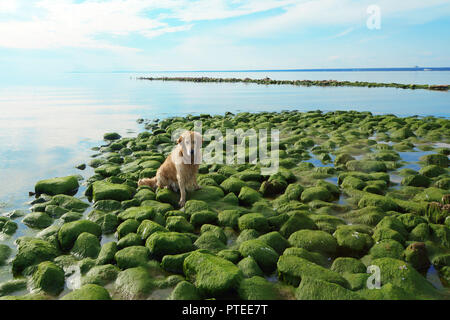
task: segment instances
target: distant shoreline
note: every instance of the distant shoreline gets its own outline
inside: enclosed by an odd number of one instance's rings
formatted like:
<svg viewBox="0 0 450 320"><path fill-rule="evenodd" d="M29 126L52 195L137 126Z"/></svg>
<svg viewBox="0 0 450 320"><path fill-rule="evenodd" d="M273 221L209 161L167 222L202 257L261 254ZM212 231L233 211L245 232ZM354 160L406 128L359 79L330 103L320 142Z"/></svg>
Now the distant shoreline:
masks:
<svg viewBox="0 0 450 320"><path fill-rule="evenodd" d="M264 85L283 85L306 86L339 87L366 87L370 88L381 87L385 87L415 90L417 89L439 91L448 91L450 87L449 85L430 85L410 84L388 83L363 82L359 81L352 82L350 81L324 80L274 80L267 77L263 79L237 78L221 78L199 77L137 77L136 80L163 81L197 82L218 83L252 83Z"/></svg>
<svg viewBox="0 0 450 320"><path fill-rule="evenodd" d="M73 71L67 73L188 73L201 72L206 73L231 72L229 73L236 72L246 73L257 72L406 72L429 72L450 71L450 67L411 67L409 68L328 68L320 69L322 68L302 69L276 69L232 70L164 70L160 71L156 70L150 71L128 70L104 71L95 72L83 71Z"/></svg>

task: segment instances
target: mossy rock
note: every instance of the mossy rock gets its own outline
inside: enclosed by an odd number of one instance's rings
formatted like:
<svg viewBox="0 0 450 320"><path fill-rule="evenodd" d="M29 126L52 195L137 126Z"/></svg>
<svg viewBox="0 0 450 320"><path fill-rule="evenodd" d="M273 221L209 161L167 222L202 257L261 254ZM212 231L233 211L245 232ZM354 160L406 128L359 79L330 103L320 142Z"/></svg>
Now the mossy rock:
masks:
<svg viewBox="0 0 450 320"><path fill-rule="evenodd" d="M435 165L429 165L424 167L418 172L422 175L429 178L433 178L446 173L446 170L443 168L439 166Z"/></svg>
<svg viewBox="0 0 450 320"><path fill-rule="evenodd" d="M386 172L387 170L385 163L381 161L361 160L351 160L346 163L346 168L350 171L358 171L366 173L377 172Z"/></svg>
<svg viewBox="0 0 450 320"><path fill-rule="evenodd" d="M85 232L90 233L99 238L102 233L101 227L95 223L88 220L79 220L73 222L65 223L60 229L58 233L58 239L62 249L65 250L70 250L78 237L81 233Z"/></svg>
<svg viewBox="0 0 450 320"><path fill-rule="evenodd" d="M306 229L309 230L316 230L317 226L315 222L305 214L299 213L295 213L290 215L286 222L284 222L280 228L280 234L286 238L289 238L293 233L297 231Z"/></svg>
<svg viewBox="0 0 450 320"><path fill-rule="evenodd" d="M35 186L35 193L40 194L55 195L62 194L66 194L70 195L75 193L79 186L78 180L76 176L68 176L66 177L62 177L43 180L37 182Z"/></svg>
<svg viewBox="0 0 450 320"><path fill-rule="evenodd" d="M196 191L190 192L188 192L187 199L190 200L200 200L209 203L219 200L224 197L224 193L222 189L218 187L212 186L205 186L201 189Z"/></svg>
<svg viewBox="0 0 450 320"><path fill-rule="evenodd" d="M364 208L370 206L374 207L378 207L380 209L385 212L390 211L396 211L398 207L395 201L387 197L379 195L371 194L367 194L362 197L358 203L358 207L360 208Z"/></svg>
<svg viewBox="0 0 450 320"><path fill-rule="evenodd" d="M7 260L11 254L12 253L12 249L8 246L4 244L0 244L0 266L4 265Z"/></svg>
<svg viewBox="0 0 450 320"><path fill-rule="evenodd" d="M154 209L155 213L155 217L159 216L157 215L163 216L166 212L174 210L174 207L171 205L167 203L162 203L155 200L146 200L142 202L140 206L143 207L150 207Z"/></svg>
<svg viewBox="0 0 450 320"><path fill-rule="evenodd" d="M435 165L439 166L443 168L447 168L449 165L449 161L448 156L441 154L429 154L431 155L426 155L421 157L419 160L422 161L428 165Z"/></svg>
<svg viewBox="0 0 450 320"><path fill-rule="evenodd" d="M8 295L13 293L19 291L26 289L27 287L28 280L25 278L18 278L20 279L15 279L7 281L0 283L0 297Z"/></svg>
<svg viewBox="0 0 450 320"><path fill-rule="evenodd" d="M323 280L308 277L301 281L300 286L296 290L295 295L298 300L364 300L363 297L356 293L337 284L328 282Z"/></svg>
<svg viewBox="0 0 450 320"><path fill-rule="evenodd" d="M118 238L119 240L127 235L131 233L137 233L137 231L141 223L137 220L133 219L127 219L118 226L117 231Z"/></svg>
<svg viewBox="0 0 450 320"><path fill-rule="evenodd" d="M190 216L196 212L207 210L209 210L209 206L205 201L199 200L187 200L184 207L184 212L189 216Z"/></svg>
<svg viewBox="0 0 450 320"><path fill-rule="evenodd" d="M356 227L351 225L350 226L344 225L338 227L333 235L336 239L338 246L338 250L341 254L354 257L359 257L365 254L372 246L374 241L370 235L363 232Z"/></svg>
<svg viewBox="0 0 450 320"><path fill-rule="evenodd" d="M170 300L200 300L201 298L199 291L194 285L187 281L180 281L176 286L168 298Z"/></svg>
<svg viewBox="0 0 450 320"><path fill-rule="evenodd" d="M275 270L279 254L271 247L264 242L257 239L245 241L239 245L239 250L243 257L251 256L258 264L261 269L265 272L269 273Z"/></svg>
<svg viewBox="0 0 450 320"><path fill-rule="evenodd" d="M131 207L122 212L118 215L119 220L124 221L129 219L133 219L138 221L140 222L144 220L155 220L155 222L159 222L157 221L156 220L157 214L154 208L149 206L141 206L139 207Z"/></svg>
<svg viewBox="0 0 450 320"><path fill-rule="evenodd" d="M221 212L219 212L218 217L218 224L223 227L229 227L233 229L237 229L238 225L238 220L240 216L240 212L241 211L232 209L230 210L225 210Z"/></svg>
<svg viewBox="0 0 450 320"><path fill-rule="evenodd" d="M300 200L301 195L304 190L304 187L299 184L289 184L286 189L283 195L285 196L287 200Z"/></svg>
<svg viewBox="0 0 450 320"><path fill-rule="evenodd" d="M397 231L390 228L384 227L383 228L379 228L375 229L373 236L373 239L377 242L379 242L383 240L391 239L401 243L402 244L404 244L406 240L404 236Z"/></svg>
<svg viewBox="0 0 450 320"><path fill-rule="evenodd" d="M32 285L35 290L39 290L51 295L56 296L63 290L65 281L64 277L64 273L63 269L51 262L46 261L39 264L31 279Z"/></svg>
<svg viewBox="0 0 450 320"><path fill-rule="evenodd" d="M107 290L99 285L91 284L86 284L80 288L73 291L62 297L61 300L112 300Z"/></svg>
<svg viewBox="0 0 450 320"><path fill-rule="evenodd" d="M125 184L117 184L111 183L104 181L95 181L92 186L92 193L94 202L101 200L110 200L123 201L132 199L135 193L135 189Z"/></svg>
<svg viewBox="0 0 450 320"><path fill-rule="evenodd" d="M174 207L178 207L178 204L180 199L180 195L177 193L167 188L161 188L163 189L158 189L156 193L156 200L160 202L167 203L171 204Z"/></svg>
<svg viewBox="0 0 450 320"><path fill-rule="evenodd" d="M279 300L281 297L274 283L270 282L264 278L259 276L253 276L253 277L241 280L238 290L239 297L243 300Z"/></svg>
<svg viewBox="0 0 450 320"><path fill-rule="evenodd" d="M431 231L428 224L426 223L421 223L415 227L410 233L408 239L408 240L413 241L418 241L423 242L429 240L431 237Z"/></svg>
<svg viewBox="0 0 450 320"><path fill-rule="evenodd" d="M338 273L320 266L305 259L291 255L282 255L279 259L277 265L278 274L281 280L296 287L302 282L304 278L312 278L337 284L346 288L350 287L347 280Z"/></svg>
<svg viewBox="0 0 450 320"><path fill-rule="evenodd" d="M233 193L237 196L238 196L242 188L242 187L247 186L245 182L239 179L234 177L230 177L223 181L220 185L220 186L225 192L226 193Z"/></svg>
<svg viewBox="0 0 450 320"><path fill-rule="evenodd" d="M229 261L225 259L207 253L203 253L196 251L189 255L184 261L183 267L184 273L187 279L192 281L204 296L209 297L219 297L230 293L238 288L240 282L243 278L243 275L239 268Z"/></svg>
<svg viewBox="0 0 450 320"><path fill-rule="evenodd" d="M401 243L392 239L386 239L378 242L372 247L369 253L372 258L374 259L383 258L387 257L397 259L402 259L404 247Z"/></svg>
<svg viewBox="0 0 450 320"><path fill-rule="evenodd" d="M221 241L217 234L211 231L206 231L208 232L203 232L198 239L195 240L194 245L196 248L209 250L210 252L217 253L220 251L225 249L226 247L225 242Z"/></svg>
<svg viewBox="0 0 450 320"><path fill-rule="evenodd" d="M154 192L148 189L141 189L134 195L134 199L138 200L141 204L143 201L150 200L155 200L156 198L156 196Z"/></svg>
<svg viewBox="0 0 450 320"><path fill-rule="evenodd" d="M257 239L265 243L271 247L280 255L290 246L289 242L278 232L275 231L264 234Z"/></svg>
<svg viewBox="0 0 450 320"><path fill-rule="evenodd" d="M115 282L115 294L122 299L133 300L140 299L144 299L156 288L155 282L150 276L149 272L145 268L141 267L137 267L124 270L119 273Z"/></svg>
<svg viewBox="0 0 450 320"><path fill-rule="evenodd" d="M150 258L150 253L147 247L141 246L131 246L120 250L116 252L115 257L116 262L118 267L123 270L125 269L132 268L140 266L145 266L149 262Z"/></svg>
<svg viewBox="0 0 450 320"><path fill-rule="evenodd" d="M120 270L117 267L110 264L107 264L99 266L95 266L90 269L85 276L82 277L81 281L82 285L89 284L95 284L100 286L104 286L111 282L115 281Z"/></svg>
<svg viewBox="0 0 450 320"><path fill-rule="evenodd" d="M345 189L349 189L348 188L352 189L363 190L366 186L366 182L358 178L351 176L346 176L342 182L341 187Z"/></svg>
<svg viewBox="0 0 450 320"><path fill-rule="evenodd" d="M336 239L328 233L323 231L317 230L299 230L291 235L288 240L290 244L294 247L303 248L309 251L332 255L335 254L338 246Z"/></svg>
<svg viewBox="0 0 450 320"><path fill-rule="evenodd" d="M241 216L238 220L238 224L239 228L241 231L247 229L254 229L260 232L265 232L269 230L269 225L266 217L259 213L249 213Z"/></svg>
<svg viewBox="0 0 450 320"><path fill-rule="evenodd" d="M115 242L109 242L102 245L102 246L97 258L96 263L98 265L112 264L116 262L114 257L117 251L117 243Z"/></svg>
<svg viewBox="0 0 450 320"><path fill-rule="evenodd" d="M203 225L204 224L216 224L218 220L218 215L216 212L209 210L204 210L193 213L191 216L190 221L190 223L195 227L199 227Z"/></svg>
<svg viewBox="0 0 450 320"><path fill-rule="evenodd" d="M237 250L229 249L225 249L220 251L217 253L217 256L221 257L235 264L237 264L242 258L241 253Z"/></svg>
<svg viewBox="0 0 450 320"><path fill-rule="evenodd" d="M421 242L416 242L409 245L405 250L403 254L404 260L414 267L417 271L427 271L430 266L430 262L428 257L428 253L425 244ZM450 261L450 254L449 256L449 263Z"/></svg>
<svg viewBox="0 0 450 320"><path fill-rule="evenodd" d="M431 182L430 178L420 174L418 174L414 175L406 176L401 182L402 185L404 186L423 187L428 187L431 183Z"/></svg>
<svg viewBox="0 0 450 320"><path fill-rule="evenodd" d="M263 276L264 274L263 272L256 261L250 256L248 256L239 261L237 265L242 272L245 278L250 278L254 276Z"/></svg>
<svg viewBox="0 0 450 320"><path fill-rule="evenodd" d="M411 213L408 213L397 216L397 218L404 226L408 232L410 232L421 223L427 223L426 219L420 216Z"/></svg>
<svg viewBox="0 0 450 320"><path fill-rule="evenodd" d="M138 234L134 233L130 233L120 239L117 243L117 246L119 250L127 247L136 246L140 246L142 245L144 241L142 239Z"/></svg>
<svg viewBox="0 0 450 320"><path fill-rule="evenodd" d="M331 265L331 270L337 272L341 274L348 273L356 274L359 273L365 273L366 271L366 266L359 260L354 258L348 257L337 257L333 262L332 267Z"/></svg>
<svg viewBox="0 0 450 320"><path fill-rule="evenodd" d="M331 193L327 188L319 186L320 187L315 187L307 188L302 192L301 197L301 201L306 203L315 200L319 200L328 202L329 201L333 200L333 197Z"/></svg>
<svg viewBox="0 0 450 320"><path fill-rule="evenodd" d="M82 232L77 238L71 251L72 254L79 258L91 258L96 259L101 249L100 243L97 236L87 232Z"/></svg>
<svg viewBox="0 0 450 320"><path fill-rule="evenodd" d="M57 249L47 241L38 239L32 239L18 245L18 252L14 258L12 262L12 270L14 274L19 274L26 268L40 263L46 261L51 261L59 255L59 253Z"/></svg>
<svg viewBox="0 0 450 320"><path fill-rule="evenodd" d="M181 233L173 232L156 232L149 236L146 242L146 246L150 251L151 255L158 259L162 259L163 256L168 255L174 255L194 250L191 239L186 235Z"/></svg>
<svg viewBox="0 0 450 320"><path fill-rule="evenodd" d="M153 221L149 220L143 220L139 225L136 232L140 236L142 240L146 240L149 236L156 232L165 232L169 231L166 228L159 224Z"/></svg>
<svg viewBox="0 0 450 320"><path fill-rule="evenodd" d="M52 224L53 220L47 213L43 212L33 212L26 215L22 222L31 228L42 229L46 228Z"/></svg>
<svg viewBox="0 0 450 320"><path fill-rule="evenodd" d="M291 255L299 257L307 260L311 262L324 267L328 265L328 260L323 254L316 252L311 252L305 249L301 248L291 247L292 248L287 248L283 253L283 255Z"/></svg>
<svg viewBox="0 0 450 320"><path fill-rule="evenodd" d="M161 268L168 272L174 273L183 274L183 265L184 259L192 252L187 252L185 253L173 255L165 255L162 259L161 264Z"/></svg>
<svg viewBox="0 0 450 320"><path fill-rule="evenodd" d="M249 187L245 186L241 188L238 198L240 203L241 204L245 206L250 206L259 201L262 199L262 195L257 191Z"/></svg>
<svg viewBox="0 0 450 320"><path fill-rule="evenodd" d="M79 220L83 218L83 214L78 212L72 212L70 211L64 214L60 217L65 223ZM115 215L114 216L115 218Z"/></svg>
<svg viewBox="0 0 450 320"><path fill-rule="evenodd" d="M173 217L168 217L166 220L166 228L170 231L185 233L192 233L194 230L194 228L184 217L180 216L171 216Z"/></svg>
<svg viewBox="0 0 450 320"><path fill-rule="evenodd" d="M60 194L59 195L53 196L49 202L48 201L47 205L53 205L59 207L60 207L69 211L80 212L84 212L89 206L89 204L82 201L74 197L66 195Z"/></svg>

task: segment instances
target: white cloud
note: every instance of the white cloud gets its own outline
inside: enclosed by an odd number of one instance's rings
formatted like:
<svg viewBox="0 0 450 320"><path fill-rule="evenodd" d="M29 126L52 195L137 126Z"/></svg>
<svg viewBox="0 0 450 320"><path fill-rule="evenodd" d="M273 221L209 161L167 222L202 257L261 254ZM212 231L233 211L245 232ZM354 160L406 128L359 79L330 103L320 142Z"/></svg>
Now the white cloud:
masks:
<svg viewBox="0 0 450 320"><path fill-rule="evenodd" d="M0 3L0 14L11 13L13 13L17 11L18 5L18 1L16 0L1 0Z"/></svg>

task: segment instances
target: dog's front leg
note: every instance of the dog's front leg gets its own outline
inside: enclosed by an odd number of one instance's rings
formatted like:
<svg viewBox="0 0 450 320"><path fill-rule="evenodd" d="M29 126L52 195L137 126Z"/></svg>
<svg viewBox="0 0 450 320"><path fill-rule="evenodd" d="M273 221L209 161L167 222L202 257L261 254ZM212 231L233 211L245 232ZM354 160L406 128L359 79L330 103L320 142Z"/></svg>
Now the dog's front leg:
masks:
<svg viewBox="0 0 450 320"><path fill-rule="evenodd" d="M180 208L184 207L184 206L186 202L186 190L184 181L178 177L178 181L180 192L180 199L179 204Z"/></svg>

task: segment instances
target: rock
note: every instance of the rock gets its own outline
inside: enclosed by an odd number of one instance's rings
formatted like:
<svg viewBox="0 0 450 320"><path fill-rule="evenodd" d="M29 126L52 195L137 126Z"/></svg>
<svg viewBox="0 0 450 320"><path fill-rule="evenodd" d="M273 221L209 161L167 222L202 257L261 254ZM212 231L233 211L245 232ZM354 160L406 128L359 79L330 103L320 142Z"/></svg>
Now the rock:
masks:
<svg viewBox="0 0 450 320"><path fill-rule="evenodd" d="M70 195L75 193L79 186L78 180L76 176L69 176L65 177L55 178L38 181L35 186L35 193L40 194L56 195L61 194L66 194Z"/></svg>
<svg viewBox="0 0 450 320"><path fill-rule="evenodd" d="M101 249L100 243L97 236L87 232L83 232L77 238L72 249L72 254L79 258L87 258L89 257L95 259L98 255Z"/></svg>
<svg viewBox="0 0 450 320"><path fill-rule="evenodd" d="M116 211L121 209L121 204L119 201L115 200L100 200L96 202L95 203L93 207L98 210L105 212L109 212Z"/></svg>
<svg viewBox="0 0 450 320"><path fill-rule="evenodd" d="M446 173L446 170L443 168L439 166L435 165L429 165L424 167L418 172L422 175L429 178L433 178Z"/></svg>
<svg viewBox="0 0 450 320"><path fill-rule="evenodd" d="M410 232L408 240L412 241L416 241L423 242L429 240L431 236L430 231L430 229L427 223L421 223L418 225Z"/></svg>
<svg viewBox="0 0 450 320"><path fill-rule="evenodd" d="M61 216L61 218L65 223L80 220L83 216L83 214L78 212L73 212L69 211Z"/></svg>
<svg viewBox="0 0 450 320"><path fill-rule="evenodd" d="M354 292L343 287L337 284L313 278L307 278L302 280L299 287L296 290L295 296L299 300L363 300L363 297Z"/></svg>
<svg viewBox="0 0 450 320"><path fill-rule="evenodd" d="M140 204L141 202L148 200L155 200L156 198L156 196L154 192L148 189L141 189L134 195L134 199L138 200Z"/></svg>
<svg viewBox="0 0 450 320"><path fill-rule="evenodd" d="M323 255L320 253L315 252L311 252L305 249L301 248L290 247L292 248L287 248L283 253L283 255L291 255L299 257L321 266L326 266L329 264L327 258Z"/></svg>
<svg viewBox="0 0 450 320"><path fill-rule="evenodd" d="M10 235L14 234L18 227L18 226L16 223L12 221L8 218L4 217L0 217L0 232L6 234L6 235Z"/></svg>
<svg viewBox="0 0 450 320"><path fill-rule="evenodd" d="M89 206L89 204L82 201L74 197L66 195L60 194L51 198L51 199L47 204L47 206L52 205L62 208L68 211L71 211L83 213Z"/></svg>
<svg viewBox="0 0 450 320"><path fill-rule="evenodd" d="M341 274L348 273L356 274L359 273L366 273L366 266L359 260L354 258L346 257L337 257L333 262L332 267L331 265L331 270L337 272Z"/></svg>
<svg viewBox="0 0 450 320"><path fill-rule="evenodd" d="M304 190L304 189L301 185L297 184L289 184L286 189L284 193L284 197L285 196L287 200L300 200L301 195Z"/></svg>
<svg viewBox="0 0 450 320"><path fill-rule="evenodd" d="M112 264L115 263L115 257L114 259L115 254L117 251L117 243L115 242L110 242L106 243L102 246L97 258L96 263L98 265Z"/></svg>
<svg viewBox="0 0 450 320"><path fill-rule="evenodd" d="M405 249L404 253L405 261L412 265L416 270L421 271L427 271L430 265L430 262L428 258L427 250L425 244L422 242L416 242L411 244Z"/></svg>
<svg viewBox="0 0 450 320"><path fill-rule="evenodd" d="M89 284L95 284L100 286L104 286L111 282L115 281L116 278L120 270L116 267L110 264L106 264L99 266L95 266L90 269L85 276L82 277L81 281L82 285Z"/></svg>
<svg viewBox="0 0 450 320"><path fill-rule="evenodd" d="M27 284L28 282L26 278L21 278L23 279L17 279L11 280L1 283L0 284L0 297L8 295L13 293L19 291L23 290L27 288Z"/></svg>
<svg viewBox="0 0 450 320"><path fill-rule="evenodd" d="M195 227L199 227L204 224L213 224L217 223L218 219L218 215L216 212L209 210L204 210L193 213L191 216L190 221L190 223Z"/></svg>
<svg viewBox="0 0 450 320"><path fill-rule="evenodd" d="M218 223L223 227L229 227L233 229L237 229L238 225L238 220L240 216L240 214L238 210L224 210L218 214Z"/></svg>
<svg viewBox="0 0 450 320"><path fill-rule="evenodd" d="M26 268L30 266L36 265L42 262L47 261L51 261L58 256L58 250L52 245L48 242L44 240L37 239L33 239L23 243L18 246L18 252L12 262L12 270L14 274L19 274Z"/></svg>
<svg viewBox="0 0 450 320"><path fill-rule="evenodd" d="M184 217L180 216L171 216L173 217L168 217L166 220L166 228L170 231L178 232L183 233L190 233L194 232L194 228Z"/></svg>
<svg viewBox="0 0 450 320"><path fill-rule="evenodd" d="M275 270L277 261L279 256L275 250L264 242L260 240L255 239L246 241L240 244L239 250L243 257L252 257L258 264L261 269L265 272L269 273Z"/></svg>
<svg viewBox="0 0 450 320"><path fill-rule="evenodd" d="M241 253L237 250L229 249L225 249L220 251L217 253L217 256L221 257L235 264L237 264L242 258Z"/></svg>
<svg viewBox="0 0 450 320"><path fill-rule="evenodd" d="M402 214L396 217L403 225L405 227L408 232L410 232L421 223L426 223L427 221L423 218L417 215L409 213L405 214Z"/></svg>
<svg viewBox="0 0 450 320"><path fill-rule="evenodd" d="M120 239L117 244L118 249L121 249L132 246L141 246L143 243L143 241L140 236L135 233L130 233Z"/></svg>
<svg viewBox="0 0 450 320"><path fill-rule="evenodd" d="M255 277L248 278L241 281L238 290L238 294L241 299L246 300L278 300L281 298L274 284L259 276L253 276Z"/></svg>
<svg viewBox="0 0 450 320"><path fill-rule="evenodd" d="M112 200L123 201L132 199L136 191L131 187L127 185L123 184L117 184L111 183L104 181L97 181L93 183L92 191L94 203L100 200Z"/></svg>
<svg viewBox="0 0 450 320"><path fill-rule="evenodd" d="M404 248L402 244L397 241L390 239L386 239L378 242L371 248L369 253L372 258L375 259L388 257L396 259L401 259L402 257Z"/></svg>
<svg viewBox="0 0 450 320"><path fill-rule="evenodd" d="M142 267L137 267L135 268L130 268L120 272L116 279L115 286L115 292L120 298L129 300L144 299L155 289L155 283L146 269Z"/></svg>
<svg viewBox="0 0 450 320"><path fill-rule="evenodd" d="M12 250L10 247L4 244L0 244L0 266L4 265L7 260L11 254Z"/></svg>
<svg viewBox="0 0 450 320"><path fill-rule="evenodd" d="M373 244L373 240L371 236L363 232L359 228L352 225L346 225L344 226L339 226L333 235L336 239L338 246L338 251L342 254L348 256L359 257L365 254L371 248Z"/></svg>
<svg viewBox="0 0 450 320"><path fill-rule="evenodd" d="M256 261L250 256L243 258L237 265L242 272L245 278L250 278L254 276L263 276L264 274L263 272Z"/></svg>
<svg viewBox="0 0 450 320"><path fill-rule="evenodd" d="M47 213L43 212L34 212L27 214L25 218L21 221L26 225L31 228L42 229L46 228L52 224L53 220Z"/></svg>
<svg viewBox="0 0 450 320"><path fill-rule="evenodd" d="M238 220L238 224L239 228L241 231L247 229L254 229L261 232L269 231L269 227L268 222L266 217L259 213L249 213L241 216Z"/></svg>
<svg viewBox="0 0 450 320"><path fill-rule="evenodd" d="M333 196L332 195L328 190L327 188L318 186L320 187L316 187L306 188L301 195L301 201L306 203L315 200L320 200L328 202L329 201L333 200Z"/></svg>
<svg viewBox="0 0 450 320"><path fill-rule="evenodd" d="M180 201L180 195L171 190L167 188L161 188L163 189L158 189L156 195L156 200L160 202L167 203L171 204L174 207L178 207L179 199Z"/></svg>
<svg viewBox="0 0 450 320"><path fill-rule="evenodd" d="M119 268L123 270L125 269L132 268L140 266L145 266L149 262L150 258L150 253L147 247L141 246L132 246L119 250L115 255L115 259Z"/></svg>
<svg viewBox="0 0 450 320"><path fill-rule="evenodd" d="M114 133L105 133L103 137L103 139L109 141L118 140L122 137L117 133L113 132Z"/></svg>
<svg viewBox="0 0 450 320"><path fill-rule="evenodd" d="M340 275L340 274L315 264L305 259L291 255L282 255L279 259L277 265L278 274L281 280L296 287L302 282L304 278L312 278L337 284L345 288L349 287L347 280Z"/></svg>
<svg viewBox="0 0 450 320"><path fill-rule="evenodd" d="M448 156L441 154L429 154L431 155L426 155L421 157L419 160L427 164L428 165L435 165L439 166L443 168L447 168L449 165L449 161Z"/></svg>
<svg viewBox="0 0 450 320"><path fill-rule="evenodd" d="M192 242L190 238L184 234L173 232L156 232L149 236L146 242L146 246L150 251L151 255L160 260L161 260L164 255L174 255L194 250L193 249Z"/></svg>
<svg viewBox="0 0 450 320"><path fill-rule="evenodd" d="M137 233L137 231L141 223L137 220L133 219L128 219L126 220L118 226L117 231L118 239L120 239L128 234L133 233Z"/></svg>
<svg viewBox="0 0 450 320"><path fill-rule="evenodd" d="M351 160L346 163L346 168L350 171L358 171L367 173L376 172L386 172L387 170L385 163L381 161L361 160Z"/></svg>
<svg viewBox="0 0 450 320"><path fill-rule="evenodd" d="M185 281L180 281L176 286L170 295L168 299L171 300L200 300L201 298L200 294L198 290L194 285L189 282Z"/></svg>
<svg viewBox="0 0 450 320"><path fill-rule="evenodd" d="M385 212L390 211L396 211L398 207L396 203L390 198L384 196L372 194L367 194L362 197L358 203L358 207L360 208L364 208L369 206L376 207L380 209Z"/></svg>
<svg viewBox="0 0 450 320"><path fill-rule="evenodd" d="M233 193L237 196L239 195L242 188L246 186L245 182L239 179L234 177L230 177L223 181L220 185L220 186L224 191L226 193Z"/></svg>
<svg viewBox="0 0 450 320"><path fill-rule="evenodd" d="M86 284L80 288L73 291L62 297L61 300L112 300L107 290L102 287L98 285L92 284Z"/></svg>
<svg viewBox="0 0 450 320"><path fill-rule="evenodd" d="M124 221L129 219L133 219L138 221L141 222L144 220L153 220L158 223L161 224L165 224L165 221L161 221L161 217L163 219L155 210L153 207L147 206L143 206L139 207L131 207L122 212L118 215L119 220Z"/></svg>
<svg viewBox="0 0 450 320"><path fill-rule="evenodd" d="M288 240L291 245L299 248L303 248L309 251L332 255L336 253L337 247L338 245L336 240L329 234L323 231L317 230L301 230L294 233L290 236Z"/></svg>
<svg viewBox="0 0 450 320"><path fill-rule="evenodd" d="M245 186L243 187L242 187L238 197L240 203L245 206L250 206L254 203L259 201L262 199L262 195L257 191L249 187Z"/></svg>
<svg viewBox="0 0 450 320"><path fill-rule="evenodd" d="M100 237L102 233L101 227L95 223L88 220L80 220L72 222L66 223L60 228L58 234L58 238L60 245L63 250L70 250L75 242L79 235L85 232L90 233L97 237Z"/></svg>
<svg viewBox="0 0 450 320"><path fill-rule="evenodd" d="M197 251L190 254L184 261L183 267L184 273L187 279L193 281L196 287L200 290L201 294L207 297L218 297L230 293L238 288L240 282L243 278L243 275L239 268L229 261L211 254L203 253Z"/></svg>
<svg viewBox="0 0 450 320"><path fill-rule="evenodd" d="M192 252L188 252L184 253L175 255L165 255L162 260L161 265L161 266L165 271L173 273L183 274L183 267L184 259Z"/></svg>
<svg viewBox="0 0 450 320"><path fill-rule="evenodd" d="M40 290L51 295L57 296L63 290L65 281L63 269L51 262L47 261L40 263L37 268L32 277L32 285L35 290Z"/></svg>
<svg viewBox="0 0 450 320"><path fill-rule="evenodd" d="M361 190L365 188L366 187L366 183L362 180L352 176L346 176L342 182L341 187L345 189L352 189Z"/></svg>
<svg viewBox="0 0 450 320"><path fill-rule="evenodd" d="M281 235L287 238L293 233L297 231L306 229L311 230L316 230L317 226L314 221L310 219L307 215L300 213L295 213L290 216L284 224L280 227L280 231Z"/></svg>
<svg viewBox="0 0 450 320"><path fill-rule="evenodd" d="M226 248L226 247L225 243L221 240L217 234L211 231L206 231L208 232L203 232L198 239L195 240L194 245L196 248L201 249L205 249L210 251L216 253Z"/></svg>
<svg viewBox="0 0 450 320"><path fill-rule="evenodd" d="M337 166L342 165L346 165L346 163L350 161L355 160L355 158L348 154L345 153L337 155L334 161L334 165Z"/></svg>
<svg viewBox="0 0 450 320"><path fill-rule="evenodd" d="M218 187L212 186L203 186L202 189L188 193L188 195L187 199L190 200L199 200L204 201L208 203L213 203L211 202L217 201L224 197L224 193L222 189Z"/></svg>
<svg viewBox="0 0 450 320"><path fill-rule="evenodd" d="M197 200L188 200L185 204L184 208L184 212L190 217L193 214L197 212L202 211L209 210L209 206L205 201Z"/></svg>
<svg viewBox="0 0 450 320"><path fill-rule="evenodd" d="M164 227L157 223L150 220L143 220L137 229L137 233L141 238L142 240L146 240L149 236L156 232L160 231L161 232L167 232L168 230Z"/></svg>
<svg viewBox="0 0 450 320"><path fill-rule="evenodd" d="M401 181L401 185L405 186L424 187L426 188L427 187L431 184L431 182L430 178L427 177L420 174L418 174L414 175L407 176Z"/></svg>
<svg viewBox="0 0 450 320"><path fill-rule="evenodd" d="M274 231L263 235L257 239L261 241L268 245L272 248L280 255L290 246L289 242L278 232Z"/></svg>

